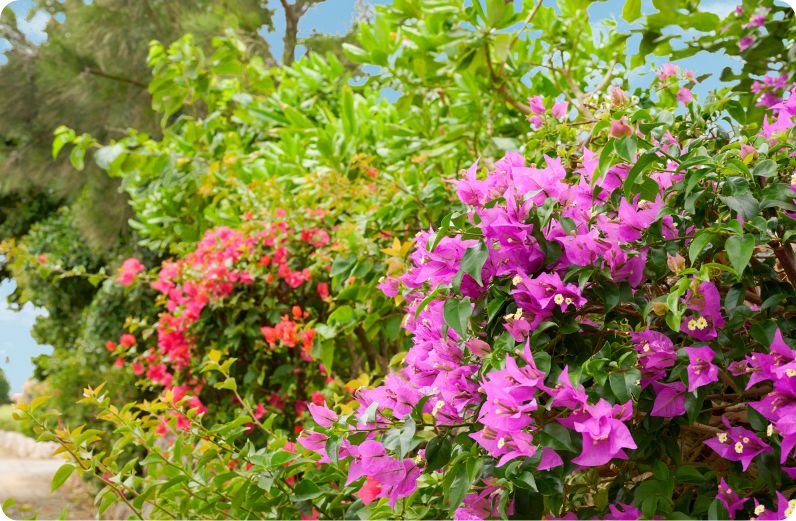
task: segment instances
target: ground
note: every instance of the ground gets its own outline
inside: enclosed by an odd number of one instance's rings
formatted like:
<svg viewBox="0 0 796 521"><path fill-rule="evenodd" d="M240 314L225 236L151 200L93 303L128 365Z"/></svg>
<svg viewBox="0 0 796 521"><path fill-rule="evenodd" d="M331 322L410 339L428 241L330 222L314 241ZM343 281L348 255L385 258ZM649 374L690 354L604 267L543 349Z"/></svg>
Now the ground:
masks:
<svg viewBox="0 0 796 521"><path fill-rule="evenodd" d="M19 458L0 446L0 504L11 497L17 502L4 514L13 519L28 519L36 515L38 519L59 519L65 511L65 519L94 519L91 499L77 476L73 476L65 486L54 494L50 493L51 478L57 469L62 465L63 461L58 459L29 459Z"/></svg>

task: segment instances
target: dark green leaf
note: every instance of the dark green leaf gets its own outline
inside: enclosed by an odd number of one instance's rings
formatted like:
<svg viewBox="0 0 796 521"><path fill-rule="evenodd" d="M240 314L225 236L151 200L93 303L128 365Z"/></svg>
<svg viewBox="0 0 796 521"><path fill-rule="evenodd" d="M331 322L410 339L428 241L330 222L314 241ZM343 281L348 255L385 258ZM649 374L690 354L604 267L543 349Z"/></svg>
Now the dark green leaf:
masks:
<svg viewBox="0 0 796 521"><path fill-rule="evenodd" d="M457 332L461 338L465 336L472 311L472 306L469 298L465 298L461 300L450 299L445 302L443 310L443 316L446 324Z"/></svg>
<svg viewBox="0 0 796 521"><path fill-rule="evenodd" d="M461 268L464 272L468 274L477 282L479 286L483 286L482 278L481 276L483 267L488 257L488 250L480 243L477 245L468 249L462 257Z"/></svg>
<svg viewBox="0 0 796 521"><path fill-rule="evenodd" d="M751 234L746 234L742 236L731 236L725 243L725 247L730 263L740 277L747 266L754 252L755 242L755 237Z"/></svg>

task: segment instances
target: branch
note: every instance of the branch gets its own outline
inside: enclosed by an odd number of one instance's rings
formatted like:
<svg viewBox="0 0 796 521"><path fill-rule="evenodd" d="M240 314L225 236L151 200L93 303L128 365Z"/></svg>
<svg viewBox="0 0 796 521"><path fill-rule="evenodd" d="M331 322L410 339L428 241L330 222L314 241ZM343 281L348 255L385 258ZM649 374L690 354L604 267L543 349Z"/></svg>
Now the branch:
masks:
<svg viewBox="0 0 796 521"><path fill-rule="evenodd" d="M488 68L493 85L504 97L508 103L524 114L529 116L532 112L530 106L524 104L515 99L510 91L506 88L504 78L495 72L491 59L490 49L488 43L484 42L484 50Z"/></svg>
<svg viewBox="0 0 796 521"><path fill-rule="evenodd" d="M796 288L796 262L794 259L793 251L790 245L783 244L777 241L773 241L770 245L772 246L776 257L784 271L787 279L792 286Z"/></svg>
<svg viewBox="0 0 796 521"><path fill-rule="evenodd" d="M608 69L605 75L599 84L595 88L591 93L596 93L601 91L605 88L612 78L613 71L617 63L615 59L612 59L608 66Z"/></svg>
<svg viewBox="0 0 796 521"><path fill-rule="evenodd" d="M537 13L543 2L542 0L539 0L536 4L533 9L529 14L520 29L517 30L510 43L508 49L511 50L518 40L521 32L526 29ZM505 63L501 67L501 73Z"/></svg>
<svg viewBox="0 0 796 521"><path fill-rule="evenodd" d="M723 431L715 427L699 423L695 423L691 425L681 425L682 429L691 431L703 434L708 434L712 436L719 433L723 432Z"/></svg>
<svg viewBox="0 0 796 521"><path fill-rule="evenodd" d="M379 365L384 372L386 372L386 368L382 362L381 358L374 348L373 344L369 341L365 332L361 325L358 325L353 331L355 335L364 348L374 366Z"/></svg>
<svg viewBox="0 0 796 521"><path fill-rule="evenodd" d="M295 49L297 45L297 37L299 21L304 14L314 5L322 2L325 0L296 0L292 5L286 0L280 0L284 12L285 22L285 33L283 39L284 46L283 53L283 65L291 65L295 60Z"/></svg>
<svg viewBox="0 0 796 521"><path fill-rule="evenodd" d="M87 66L83 71L85 73L90 74L115 81L119 82L126 83L133 85L145 90L147 89L147 84L140 82L136 80L108 73L101 70L92 68Z"/></svg>
<svg viewBox="0 0 796 521"><path fill-rule="evenodd" d="M586 119L595 119L595 116L587 106L584 93L580 89L568 71L564 69L559 69L560 74L561 74L574 94L577 101L576 106Z"/></svg>

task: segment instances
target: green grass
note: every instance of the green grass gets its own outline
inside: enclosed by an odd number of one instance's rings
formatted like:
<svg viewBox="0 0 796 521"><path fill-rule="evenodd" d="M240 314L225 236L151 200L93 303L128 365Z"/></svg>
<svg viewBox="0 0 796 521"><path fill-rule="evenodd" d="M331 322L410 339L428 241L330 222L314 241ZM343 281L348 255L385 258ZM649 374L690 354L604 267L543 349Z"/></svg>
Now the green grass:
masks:
<svg viewBox="0 0 796 521"><path fill-rule="evenodd" d="M0 405L0 430L11 431L21 431L22 427L21 423L16 421L12 417L12 405L8 404L4 405Z"/></svg>

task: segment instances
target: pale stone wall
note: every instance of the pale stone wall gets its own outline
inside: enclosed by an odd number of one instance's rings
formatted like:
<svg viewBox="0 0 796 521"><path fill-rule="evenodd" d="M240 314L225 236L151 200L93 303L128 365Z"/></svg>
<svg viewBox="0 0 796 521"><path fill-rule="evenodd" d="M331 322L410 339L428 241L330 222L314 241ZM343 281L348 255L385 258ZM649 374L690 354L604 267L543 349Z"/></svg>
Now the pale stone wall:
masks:
<svg viewBox="0 0 796 521"><path fill-rule="evenodd" d="M4 431L0 430L0 447L3 451L19 458L38 459L50 459L54 450L59 446L55 442L38 442L31 438L17 432Z"/></svg>

